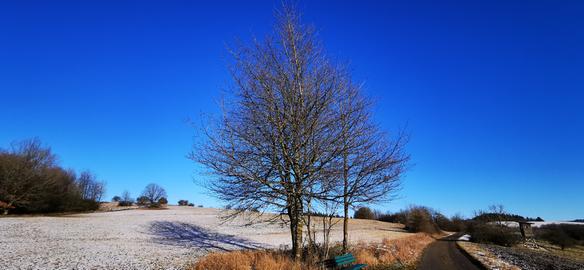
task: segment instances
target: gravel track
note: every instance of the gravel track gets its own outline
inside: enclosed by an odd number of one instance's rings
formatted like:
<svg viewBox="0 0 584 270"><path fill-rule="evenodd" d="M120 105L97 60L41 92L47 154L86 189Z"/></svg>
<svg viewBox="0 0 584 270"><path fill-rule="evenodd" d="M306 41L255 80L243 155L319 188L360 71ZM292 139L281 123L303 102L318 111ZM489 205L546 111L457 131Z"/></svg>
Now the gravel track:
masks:
<svg viewBox="0 0 584 270"><path fill-rule="evenodd" d="M288 229L284 224L256 224L249 226L243 226L250 221L245 218L239 218L227 223L222 222L220 218L221 212L216 209L172 206L165 210L133 210L71 215L59 217L8 217L0 218L0 269L6 270L19 269L181 269L188 263L209 252L245 249L277 248L290 244ZM350 233L352 242L374 242L386 238L396 238L407 236L396 224L362 220L351 220L351 229ZM331 237L334 242L342 239L341 222L333 230Z"/></svg>

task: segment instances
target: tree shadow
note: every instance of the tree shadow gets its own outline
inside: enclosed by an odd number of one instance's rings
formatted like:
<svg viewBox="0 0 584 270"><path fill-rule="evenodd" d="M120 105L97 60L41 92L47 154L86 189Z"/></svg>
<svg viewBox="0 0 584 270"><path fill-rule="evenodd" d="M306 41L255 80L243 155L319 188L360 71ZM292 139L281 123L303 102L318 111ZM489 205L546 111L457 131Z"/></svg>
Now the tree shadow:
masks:
<svg viewBox="0 0 584 270"><path fill-rule="evenodd" d="M202 249L206 251L230 251L242 249L254 250L262 248L263 246L257 243L231 235L217 233L195 225L181 222L155 221L150 224L150 231L155 237L155 241L162 244L192 248Z"/></svg>

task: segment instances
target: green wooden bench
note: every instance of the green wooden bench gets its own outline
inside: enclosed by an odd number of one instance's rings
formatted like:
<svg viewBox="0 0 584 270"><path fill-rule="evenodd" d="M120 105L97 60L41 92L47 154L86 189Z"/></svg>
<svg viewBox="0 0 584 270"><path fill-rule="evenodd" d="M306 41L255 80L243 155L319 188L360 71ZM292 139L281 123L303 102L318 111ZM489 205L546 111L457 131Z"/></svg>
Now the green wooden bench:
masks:
<svg viewBox="0 0 584 270"><path fill-rule="evenodd" d="M362 269L368 265L364 264L358 264L352 265L354 264L356 260L354 256L352 254L348 253L343 255L337 256L332 259L331 259L324 261L324 264L327 269L331 269L352 270L358 270Z"/></svg>

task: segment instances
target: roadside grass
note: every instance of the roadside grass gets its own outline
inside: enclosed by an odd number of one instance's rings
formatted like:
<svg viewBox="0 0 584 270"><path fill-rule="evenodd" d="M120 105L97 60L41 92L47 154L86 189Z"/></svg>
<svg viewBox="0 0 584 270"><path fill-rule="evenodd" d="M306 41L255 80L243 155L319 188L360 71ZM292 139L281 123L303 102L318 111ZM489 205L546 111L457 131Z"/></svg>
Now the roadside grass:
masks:
<svg viewBox="0 0 584 270"><path fill-rule="evenodd" d="M373 244L361 243L355 245L348 251L355 256L357 263L363 263L368 265L367 269L414 269L424 250L429 244L435 240L432 236L421 233L417 233L407 237L396 239L385 239L380 243ZM215 270L226 269L241 270L258 269L256 270L269 269L320 269L319 265L311 264L304 262L295 262L288 256L289 252L280 250L265 250L263 251L236 251L221 253L219 252L211 253L200 259L195 263L186 268L189 270ZM339 246L335 246L331 250L336 253L340 250ZM330 254L332 257L341 254Z"/></svg>
<svg viewBox="0 0 584 270"><path fill-rule="evenodd" d="M462 241L456 241L459 248L477 261L486 269L514 270L522 270L518 266L514 265L499 258L494 254L490 252L477 243Z"/></svg>

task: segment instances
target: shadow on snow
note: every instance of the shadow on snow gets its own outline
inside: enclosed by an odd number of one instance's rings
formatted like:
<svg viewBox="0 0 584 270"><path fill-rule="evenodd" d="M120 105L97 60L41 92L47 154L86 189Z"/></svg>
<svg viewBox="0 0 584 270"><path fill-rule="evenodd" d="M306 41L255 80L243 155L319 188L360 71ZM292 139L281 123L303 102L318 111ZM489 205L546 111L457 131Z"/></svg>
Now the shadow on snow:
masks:
<svg viewBox="0 0 584 270"><path fill-rule="evenodd" d="M162 244L201 249L208 251L229 251L243 249L249 249L253 250L263 248L260 244L241 238L235 236L217 233L192 224L180 222L157 221L150 223L150 231L155 237L155 241Z"/></svg>

